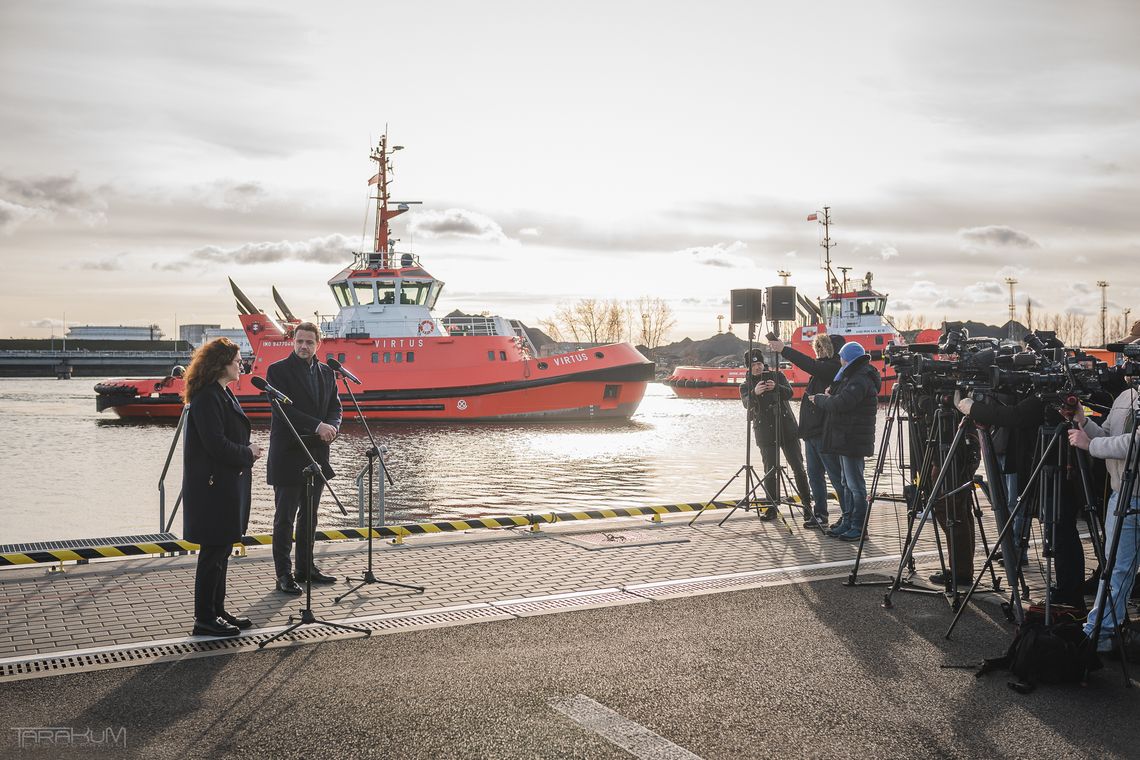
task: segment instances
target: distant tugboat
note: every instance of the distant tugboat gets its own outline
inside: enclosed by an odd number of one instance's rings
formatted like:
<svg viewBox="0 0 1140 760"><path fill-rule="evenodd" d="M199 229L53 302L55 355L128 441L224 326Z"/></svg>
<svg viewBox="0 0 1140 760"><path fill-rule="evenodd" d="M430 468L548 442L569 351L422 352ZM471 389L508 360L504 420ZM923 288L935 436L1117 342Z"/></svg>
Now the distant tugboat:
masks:
<svg viewBox="0 0 1140 760"><path fill-rule="evenodd" d="M896 378L894 371L883 360L884 351L889 343L906 344L905 339L885 316L887 296L872 289L873 275L869 271L857 287L847 279L848 268L839 267L843 274L842 280L836 276L831 266L830 207L824 207L822 213L811 214L807 221L817 221L824 226L824 236L820 244L825 250L824 272L827 296L819 300L818 306L801 296L797 298L799 311L814 323L796 329L787 343L793 348L812 357L811 340L819 333L843 336L847 341L862 344L883 377L881 396L889 397ZM744 368L702 367L677 367L665 381L679 397L739 399L739 386L746 372ZM801 398L809 378L807 373L782 361L781 366L792 386L794 398Z"/></svg>
<svg viewBox="0 0 1140 760"><path fill-rule="evenodd" d="M374 250L355 254L354 262L328 280L340 312L321 326L324 337L319 353L345 364L364 384L355 392L365 415L371 419L464 422L485 421L583 421L627 419L636 411L655 368L629 343L616 343L549 357L539 357L521 325L500 317L463 317L445 322L432 315L444 284L424 270L416 254L395 252L389 233L389 220L409 210L406 202L390 208L390 151L386 133L369 157L378 164L378 172L368 183L377 186ZM182 379L173 375L163 378L110 380L96 385L98 411L110 409L123 418L178 418L182 411ZM253 350L252 377L263 377L269 365L291 353L293 328L302 321L295 317L274 288L273 295L279 310L276 319L259 310L231 280L239 317ZM251 375L244 375L231 386L249 417L269 417L269 401L251 384Z"/></svg>

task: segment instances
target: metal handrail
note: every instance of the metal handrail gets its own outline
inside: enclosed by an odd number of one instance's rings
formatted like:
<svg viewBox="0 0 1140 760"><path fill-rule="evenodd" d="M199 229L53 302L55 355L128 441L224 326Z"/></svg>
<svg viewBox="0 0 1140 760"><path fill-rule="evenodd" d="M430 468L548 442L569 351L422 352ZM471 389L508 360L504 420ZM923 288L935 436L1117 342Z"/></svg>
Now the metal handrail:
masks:
<svg viewBox="0 0 1140 760"><path fill-rule="evenodd" d="M189 407L188 405L184 405L178 422L158 484L160 514L159 529L163 532L169 532L169 528L173 521L182 499L182 490L180 489L171 517L169 525L165 518L165 486L164 482L170 466L185 420Z"/></svg>
<svg viewBox="0 0 1140 760"><path fill-rule="evenodd" d="M375 524L379 526L386 526L384 490L385 486L384 465L381 459L378 463L379 470L377 500L376 505L378 509L374 516ZM365 478L368 473L369 466L365 464L354 478L357 487L358 501L358 527L363 528L365 524ZM387 450L384 446L380 447L382 453Z"/></svg>

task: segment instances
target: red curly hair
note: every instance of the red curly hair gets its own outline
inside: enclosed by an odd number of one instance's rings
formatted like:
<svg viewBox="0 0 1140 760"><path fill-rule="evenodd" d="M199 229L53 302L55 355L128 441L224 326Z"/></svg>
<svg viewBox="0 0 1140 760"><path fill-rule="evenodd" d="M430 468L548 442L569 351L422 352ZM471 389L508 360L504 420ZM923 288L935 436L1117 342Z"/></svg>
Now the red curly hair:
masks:
<svg viewBox="0 0 1140 760"><path fill-rule="evenodd" d="M227 367L239 353L240 349L237 344L222 336L199 347L194 353L189 366L185 372L183 396L184 403L190 403L194 396L211 383L217 382L223 375Z"/></svg>

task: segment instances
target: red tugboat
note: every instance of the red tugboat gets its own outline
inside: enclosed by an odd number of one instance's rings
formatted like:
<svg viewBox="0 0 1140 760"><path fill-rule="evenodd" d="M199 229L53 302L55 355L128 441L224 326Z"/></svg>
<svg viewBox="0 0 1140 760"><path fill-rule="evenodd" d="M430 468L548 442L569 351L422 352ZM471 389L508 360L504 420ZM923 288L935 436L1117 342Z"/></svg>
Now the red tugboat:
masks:
<svg viewBox="0 0 1140 760"><path fill-rule="evenodd" d="M654 365L629 343L619 343L540 358L520 324L499 316L438 319L432 313L444 285L427 272L415 254L395 252L389 233L390 220L408 210L407 202L390 208L388 136L384 135L369 157L378 164L378 173L368 181L378 187L373 251L356 253L353 262L328 281L340 313L322 324L321 355L339 360L363 382L355 393L365 415L372 420L465 422L626 420L633 415L654 375ZM269 365L287 356L292 349L292 330L299 322L274 288L273 295L279 310L277 319L256 308L231 280L240 320L253 350L252 369L231 386L249 417L266 418L271 414L268 400L251 384L251 377L263 377ZM107 380L95 386L98 411L110 409L123 418L177 419L182 412L182 379L173 375L165 378Z"/></svg>
<svg viewBox="0 0 1140 760"><path fill-rule="evenodd" d="M838 267L844 274L841 282L831 268L830 249L830 220L829 207L824 207L822 214L812 214L807 221L819 221L825 227L821 245L825 250L825 264L827 296L819 300L818 307L802 296L797 296L799 313L812 324L796 328L788 342L791 347L809 356L814 356L811 346L813 338L820 333L842 335L848 342L858 342L864 347L883 379L881 397L889 399L896 377L894 370L885 364L883 357L887 346L892 343L901 345L907 342L885 316L887 296L872 289L873 274L868 272L857 288L847 281L848 268ZM747 371L743 368L680 366L664 381L681 398L700 398L739 399L739 385ZM780 366L787 376L792 386L794 398L801 398L809 378L808 374L782 360Z"/></svg>

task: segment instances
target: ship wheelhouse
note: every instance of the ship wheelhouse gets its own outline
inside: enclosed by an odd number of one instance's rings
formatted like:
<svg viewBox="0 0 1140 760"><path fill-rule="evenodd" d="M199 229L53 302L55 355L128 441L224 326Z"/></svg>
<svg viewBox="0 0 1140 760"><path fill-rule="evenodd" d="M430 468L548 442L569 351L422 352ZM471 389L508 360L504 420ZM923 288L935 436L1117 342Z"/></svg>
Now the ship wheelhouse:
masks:
<svg viewBox="0 0 1140 760"><path fill-rule="evenodd" d="M339 315L322 323L322 330L334 337L358 337L441 336L445 335L430 313L441 295L444 283L431 276L422 266L414 254L379 254L370 252L357 254L354 262L329 280L328 284L339 308ZM396 263L400 266L383 266Z"/></svg>

